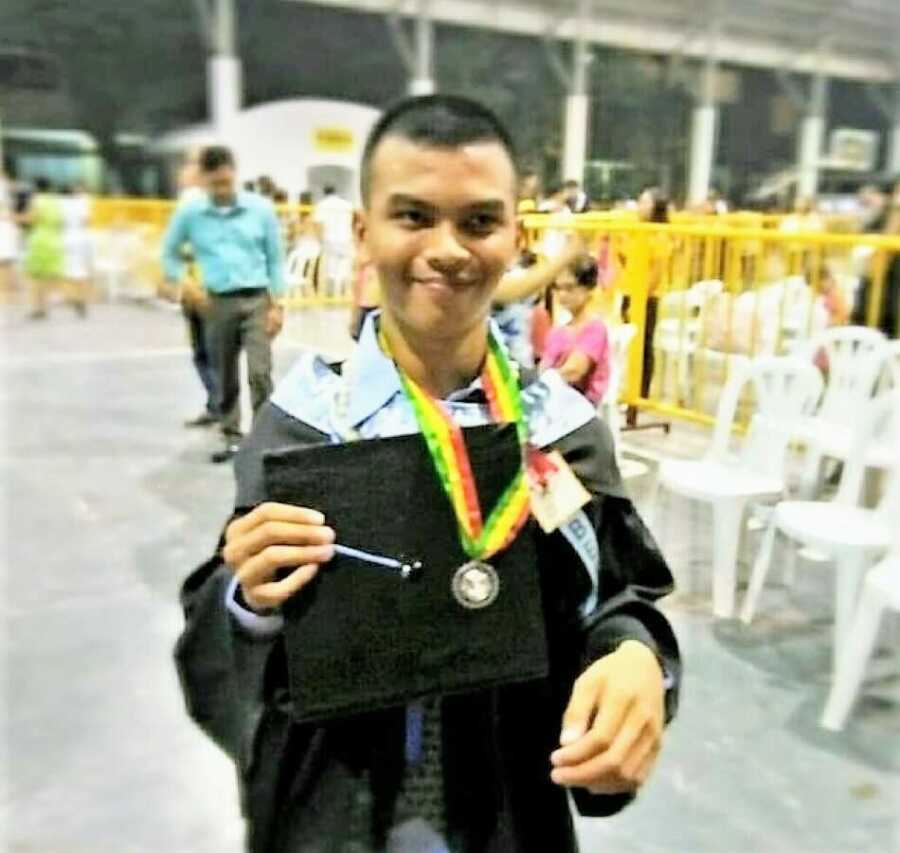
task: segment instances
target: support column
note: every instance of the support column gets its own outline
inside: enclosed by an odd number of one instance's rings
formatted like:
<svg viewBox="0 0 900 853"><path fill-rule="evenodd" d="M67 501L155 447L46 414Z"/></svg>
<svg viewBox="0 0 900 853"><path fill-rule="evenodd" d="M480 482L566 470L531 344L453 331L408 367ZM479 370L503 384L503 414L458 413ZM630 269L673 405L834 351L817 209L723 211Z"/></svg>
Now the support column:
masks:
<svg viewBox="0 0 900 853"><path fill-rule="evenodd" d="M210 118L218 136L225 137L232 122L240 110L242 85L241 63L236 50L236 21L234 0L214 0L213 16L210 21L212 52L207 62L208 78L208 101Z"/></svg>
<svg viewBox="0 0 900 853"><path fill-rule="evenodd" d="M701 104L694 107L692 115L688 191L688 203L692 205L702 203L707 199L711 186L718 118L718 110L715 104Z"/></svg>
<svg viewBox="0 0 900 853"><path fill-rule="evenodd" d="M892 120L892 125L889 131L889 140L886 170L891 176L900 176L900 78L894 83L894 106Z"/></svg>
<svg viewBox="0 0 900 853"><path fill-rule="evenodd" d="M798 197L812 197L817 193L819 176L819 165L824 146L827 103L827 78L821 71L817 71L811 82L810 96L807 111L801 123L798 145Z"/></svg>
<svg viewBox="0 0 900 853"><path fill-rule="evenodd" d="M692 206L706 201L710 190L715 157L716 138L718 127L718 108L716 102L716 89L718 65L717 51L721 24L719 3L709 4L710 22L707 32L707 48L699 87L698 98L692 112L687 201Z"/></svg>
<svg viewBox="0 0 900 853"><path fill-rule="evenodd" d="M590 98L588 92L588 70L591 59L585 33L588 15L588 5L586 0L579 0L574 48L573 71L565 104L564 123L564 146L561 166L562 172L561 177L563 181L573 179L583 184L588 145Z"/></svg>
<svg viewBox="0 0 900 853"><path fill-rule="evenodd" d="M436 89L434 78L434 26L430 15L429 0L419 0L418 15L415 22L415 37L414 72L409 84L409 94L419 96L433 94Z"/></svg>

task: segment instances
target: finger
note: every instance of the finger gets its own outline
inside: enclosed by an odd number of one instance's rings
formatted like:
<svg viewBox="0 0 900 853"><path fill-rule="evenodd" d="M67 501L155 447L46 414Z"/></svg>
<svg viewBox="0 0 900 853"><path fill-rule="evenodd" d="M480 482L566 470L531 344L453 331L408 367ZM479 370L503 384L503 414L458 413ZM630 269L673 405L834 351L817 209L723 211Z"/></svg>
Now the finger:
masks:
<svg viewBox="0 0 900 853"><path fill-rule="evenodd" d="M557 766L576 765L604 752L611 747L622 727L633 700L628 694L607 691L599 705L599 709L591 729L582 737L575 742L554 752L551 756L552 763ZM639 730L635 735L639 735Z"/></svg>
<svg viewBox="0 0 900 853"><path fill-rule="evenodd" d="M639 782L639 772L648 759L655 758L659 751L660 742L648 732L641 740L636 743L630 752L621 763L621 774L625 779L635 782Z"/></svg>
<svg viewBox="0 0 900 853"><path fill-rule="evenodd" d="M256 556L248 560L238 568L236 574L242 586L251 589L258 585L270 582L278 570L284 568L293 569L298 566L325 563L333 559L334 553L333 546L270 546Z"/></svg>
<svg viewBox="0 0 900 853"><path fill-rule="evenodd" d="M252 589L249 595L245 592L244 596L248 603L260 609L278 607L309 584L315 577L319 570L319 565L309 564L300 567L280 581L263 584Z"/></svg>
<svg viewBox="0 0 900 853"><path fill-rule="evenodd" d="M320 525L324 524L325 519L321 512L307 508L271 502L267 502L257 506L250 512L232 522L229 526L228 531L233 537L243 535L257 526L267 521L278 521L291 522L299 524Z"/></svg>
<svg viewBox="0 0 900 853"><path fill-rule="evenodd" d="M644 785L655 767L659 757L659 749L658 747L645 758L643 763L637 771L636 778L638 785Z"/></svg>
<svg viewBox="0 0 900 853"><path fill-rule="evenodd" d="M551 777L556 784L568 786L591 787L605 783L617 784L619 781L632 782L624 773L624 762L632 762L632 757L636 752L639 758L634 763L638 765L646 757L647 751L652 748L656 738L645 728L638 728L635 736L633 726L626 726L621 744L617 743L614 748L574 766L558 767L553 770Z"/></svg>
<svg viewBox="0 0 900 853"><path fill-rule="evenodd" d="M563 717L560 739L561 746L568 746L584 736L590 727L602 693L604 681L593 670L589 669L578 678L575 682L568 706Z"/></svg>
<svg viewBox="0 0 900 853"><path fill-rule="evenodd" d="M244 535L235 539L226 546L223 552L224 559L229 565L238 566L270 546L293 545L329 545L335 542L335 532L331 527L276 521L265 521Z"/></svg>

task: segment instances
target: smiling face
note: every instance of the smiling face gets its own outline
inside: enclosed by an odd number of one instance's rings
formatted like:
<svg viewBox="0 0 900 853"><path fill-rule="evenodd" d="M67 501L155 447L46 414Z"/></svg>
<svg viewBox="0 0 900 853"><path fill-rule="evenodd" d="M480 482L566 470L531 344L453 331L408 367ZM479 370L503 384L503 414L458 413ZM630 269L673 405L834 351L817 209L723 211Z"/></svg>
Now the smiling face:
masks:
<svg viewBox="0 0 900 853"><path fill-rule="evenodd" d="M473 143L456 148L433 147L419 144L399 136L388 136L379 144L373 157L366 209L359 221L358 233L362 257L375 265L382 288L383 308L401 328L440 339L454 339L466 334L487 318L494 289L513 259L516 245L515 206L517 180L514 166L504 147L494 142Z"/></svg>

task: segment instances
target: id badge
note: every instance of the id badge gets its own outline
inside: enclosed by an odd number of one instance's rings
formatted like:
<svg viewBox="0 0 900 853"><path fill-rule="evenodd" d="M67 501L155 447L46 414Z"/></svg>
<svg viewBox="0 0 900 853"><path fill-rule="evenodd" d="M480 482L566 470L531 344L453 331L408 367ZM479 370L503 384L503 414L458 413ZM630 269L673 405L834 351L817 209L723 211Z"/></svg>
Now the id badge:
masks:
<svg viewBox="0 0 900 853"><path fill-rule="evenodd" d="M532 513L545 533L552 533L567 523L591 500L591 496L565 460L560 452L556 451L548 454L532 449L528 455L528 474L531 493L531 505Z"/></svg>

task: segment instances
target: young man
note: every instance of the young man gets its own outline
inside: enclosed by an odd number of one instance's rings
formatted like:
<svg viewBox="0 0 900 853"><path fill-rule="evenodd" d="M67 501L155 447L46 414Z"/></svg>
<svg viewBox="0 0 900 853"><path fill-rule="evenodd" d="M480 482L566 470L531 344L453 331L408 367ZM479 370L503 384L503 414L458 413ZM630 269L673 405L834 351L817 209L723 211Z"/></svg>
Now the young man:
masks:
<svg viewBox="0 0 900 853"><path fill-rule="evenodd" d="M173 283L182 279L183 265L180 253L183 243L190 243L202 274L202 282L210 297L205 322L215 375L216 407L224 440L224 449L212 455L212 462L225 462L234 456L240 443L239 358L242 349L246 350L253 410L256 414L272 392L271 365L271 339L282 329L284 311L275 300L284 290L282 271L283 255L279 222L272 204L258 195L236 191L235 161L229 149L213 145L203 150L200 157L201 180L206 193L179 206L172 218L163 242L163 264L167 280Z"/></svg>
<svg viewBox="0 0 900 853"><path fill-rule="evenodd" d="M550 676L514 685L413 702L409 706L325 724L293 722L279 606L305 594L322 566L334 557L335 533L318 509L268 503L262 460L265 451L418 433L421 410L408 389L419 388L460 428L491 423L495 400L488 369L503 357L488 318L494 292L515 251L516 170L511 139L493 114L469 100L435 96L405 100L386 113L372 131L364 157L360 242L363 259L375 264L382 287L382 311L367 321L358 348L341 371L312 356L299 362L262 411L238 458L236 507L215 555L188 579L182 593L188 625L175 652L191 715L237 762L252 853L295 853L332 850L486 853L571 853L577 849L566 793L570 789L582 815L605 816L622 809L649 775L659 753L664 722L674 714L680 669L676 639L653 601L673 589L671 574L621 486L609 433L586 401L554 374L520 377L528 446L561 452L591 495L587 506L552 535L536 534ZM490 599L489 566L458 594ZM421 507L398 507L412 526L420 522ZM360 471L360 477L390 477L390 472Z"/></svg>

